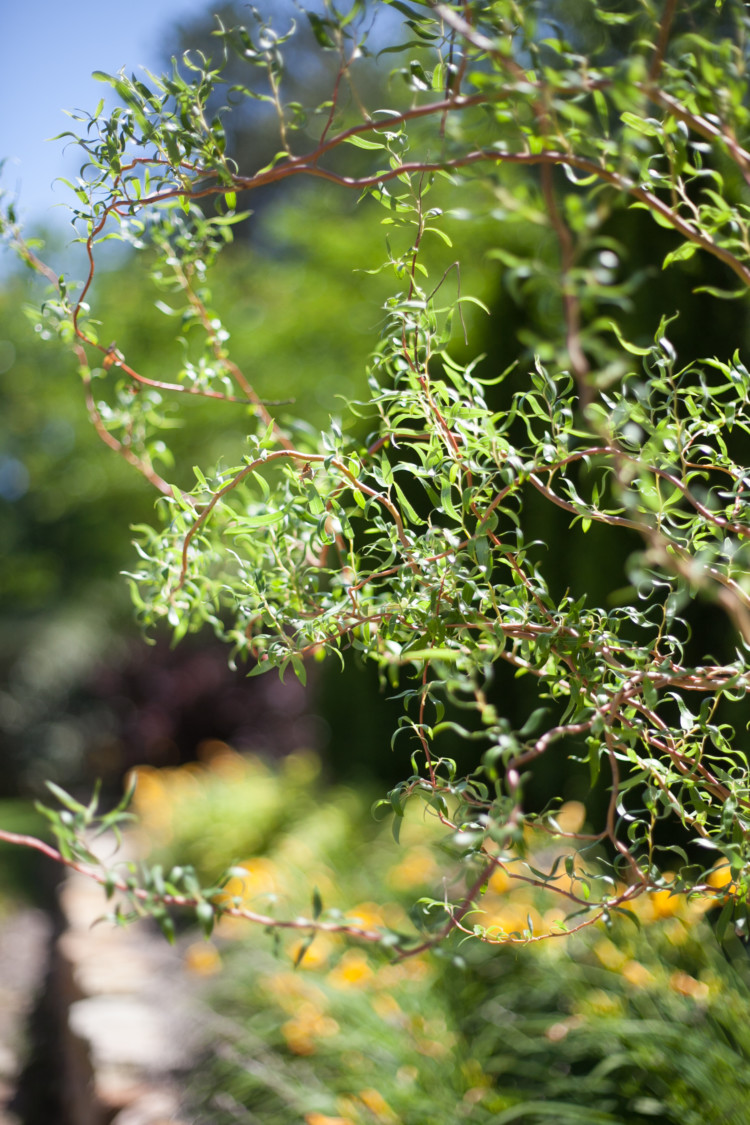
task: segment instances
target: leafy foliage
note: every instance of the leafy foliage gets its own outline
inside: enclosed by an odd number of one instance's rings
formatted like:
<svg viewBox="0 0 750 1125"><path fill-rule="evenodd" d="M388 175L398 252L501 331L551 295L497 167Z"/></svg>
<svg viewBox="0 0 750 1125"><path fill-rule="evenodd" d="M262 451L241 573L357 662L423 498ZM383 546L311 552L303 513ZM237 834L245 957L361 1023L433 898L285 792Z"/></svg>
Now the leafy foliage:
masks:
<svg viewBox="0 0 750 1125"><path fill-rule="evenodd" d="M316 43L339 63L331 97L303 118L321 123L311 148L298 139L299 109L283 101L286 29L217 27L218 62L197 54L162 78L97 75L118 93L124 105L106 117L100 104L74 135L84 159L73 216L91 266L80 291L50 271L8 221L15 248L54 287L41 315L76 351L92 420L103 441L141 471L161 495L159 527L139 527L141 563L131 576L138 615L147 626L166 617L178 638L208 623L260 672L306 674L306 660L350 655L374 664L405 705L394 746L412 757L412 773L377 807L399 828L407 803L419 802L442 823L455 867L422 912L423 940L396 947L403 953L435 945L454 931L492 943L529 942L611 918L677 871L674 891L710 894L712 869L724 858L734 880L720 922L745 929L750 870L748 767L735 715L742 717L750 639L746 450L750 377L734 339L725 354L681 360L670 337L674 309L657 308L650 338L629 341L626 321L638 280L622 266L627 251L613 233L624 211L642 211L670 236L663 268L693 270L696 257L714 259L722 284L705 286L715 297L743 300L750 280L747 125L747 15L742 5L634 5L616 13L587 2L574 20L544 4L383 2L309 15ZM207 279L253 191L297 178L325 181L379 206L394 282L368 372L369 396L321 433L262 399L230 354L229 335L213 305ZM99 244L112 236L149 252L161 310L179 320L185 358L171 380L142 373L117 345L101 342L90 304ZM465 291L461 223L490 211L498 226L489 251L528 317L519 335L528 352L508 370L488 369L470 345L478 299ZM174 404L192 396L248 412L247 449L236 462L197 466L191 489L166 480L161 467ZM239 167L227 149L222 117L205 110L222 81L222 58L232 51L265 76L265 99L278 115L279 150L263 168ZM529 534L529 512L542 502L584 535L600 524L611 532L613 581L599 606L582 590L554 591L543 546ZM561 753L587 761L593 795L607 789L598 823L567 832L555 817L562 795L540 810L526 796L532 776ZM488 927L474 911L483 889L498 870L517 882L543 886L568 904L569 914L540 929ZM370 13L389 7L404 17L405 34L380 51L396 60L386 106L363 106L356 85L358 61L367 57ZM694 603L706 602L729 622L730 652L716 660L689 627ZM578 849L537 867L525 853L530 823ZM525 722L513 724L502 699L514 685L505 672L534 683L535 702ZM467 743L474 756L467 772L458 769L454 747ZM198 908L224 909L207 894Z"/></svg>

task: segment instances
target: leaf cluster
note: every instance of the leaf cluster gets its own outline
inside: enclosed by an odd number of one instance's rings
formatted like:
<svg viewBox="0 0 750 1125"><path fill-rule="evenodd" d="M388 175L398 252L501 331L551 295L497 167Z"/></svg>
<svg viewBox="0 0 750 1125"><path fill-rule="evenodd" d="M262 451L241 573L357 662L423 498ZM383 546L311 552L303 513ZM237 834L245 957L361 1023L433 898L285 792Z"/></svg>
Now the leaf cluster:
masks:
<svg viewBox="0 0 750 1125"><path fill-rule="evenodd" d="M125 102L107 118L100 105L75 140L85 155L73 215L91 264L77 299L63 278L44 312L79 358L92 418L103 440L142 472L159 492L159 525L138 527L140 563L130 574L138 615L146 626L166 617L178 638L207 624L225 638L254 675L272 670L304 679L310 659L371 662L405 706L393 743L411 758L412 772L379 807L401 820L406 803L418 800L445 828L447 849L465 879L459 892L423 902L424 945L435 945L454 930L490 942L533 941L613 917L676 870L678 891L709 894L716 861L727 860L733 883L722 920L745 928L750 875L748 763L734 715L746 692L750 618L747 439L750 378L736 340L725 354L682 361L670 337L672 309L660 309L650 337L631 342L625 323L639 279L623 276L624 247L611 232L621 216L640 210L671 235L663 269L693 269L696 256L711 258L727 280L711 294L742 302L750 282L747 126L747 15L741 4L727 3L719 14L638 4L621 14L633 37L610 35L618 14L584 6L601 31L585 57L574 40L584 22L554 20L543 4L382 2L405 19L385 51L396 56L388 104L368 106L339 96L368 50L365 5L309 14L317 45L337 57L337 78L312 147L305 150L290 128L298 108L284 101L285 32L219 26L219 40L266 74L266 99L278 115L279 152L264 168L242 167L226 152L221 115L209 119L205 108L221 80L221 62L189 57L164 78L103 77ZM358 195L385 226L386 269L395 279L368 369L368 395L322 432L281 418L231 357L227 331L210 305L209 269L242 218L240 198L292 178L323 181ZM171 380L145 377L115 345L105 350L88 315L98 243L113 235L153 254L153 283L176 298L203 351ZM496 371L470 345L468 311L488 307L462 288L460 224L485 208L498 220L497 244L489 248L514 299L530 311L518 365ZM192 395L248 409L246 452L231 465L196 466L193 489L170 482L154 467L153 434L167 426L162 402ZM541 502L585 536L597 524L614 533L623 585L599 606L583 591L556 592L542 545L530 533L529 511ZM474 904L496 872L558 893L569 913L547 928L495 932L471 921ZM567 833L555 820L559 798L540 811L527 797L534 773L561 752L587 762L592 793L606 792L599 823ZM700 599L726 617L733 641L726 660L696 649L688 617ZM529 824L575 844L578 857L531 866L524 846ZM525 721L513 722L495 685L505 674L534 683L535 703ZM438 741L472 746L473 765L463 773ZM510 225L535 233L533 253L502 236ZM10 225L17 249L41 273L45 268ZM341 171L348 145L366 162ZM676 822L680 831L665 844L665 822ZM110 387L110 398L93 396L96 381Z"/></svg>

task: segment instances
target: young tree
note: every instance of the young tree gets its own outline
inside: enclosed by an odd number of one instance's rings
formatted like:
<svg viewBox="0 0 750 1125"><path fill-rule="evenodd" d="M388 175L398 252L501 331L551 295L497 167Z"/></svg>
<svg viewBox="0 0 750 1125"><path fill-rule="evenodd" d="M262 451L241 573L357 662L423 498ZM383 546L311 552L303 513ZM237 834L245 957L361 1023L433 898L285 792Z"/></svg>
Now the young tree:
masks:
<svg viewBox="0 0 750 1125"><path fill-rule="evenodd" d="M435 945L454 932L491 942L523 942L560 935L620 913L647 891L711 894L717 866L728 866L721 921L744 931L750 872L748 765L737 723L745 721L750 612L747 440L750 378L734 338L715 356L678 356L671 305L650 309L649 339L629 340L637 291L635 231L662 250L664 270L681 270L715 298L742 302L750 285L747 14L743 5L638 1L625 5L395 0L337 5L305 13L318 47L336 61L329 99L312 108L285 101L285 51L294 27L216 27L216 57L188 56L163 78L96 75L122 99L122 108L77 119L83 160L73 217L90 266L80 288L49 270L9 217L5 224L17 253L53 287L40 315L76 352L91 420L105 444L137 468L160 495L158 527L139 527L140 566L132 576L135 605L146 626L166 616L177 638L208 623L257 674L273 670L305 678L306 662L327 657L373 662L405 707L393 742L413 770L378 807L399 826L407 802L420 801L444 825L451 858L443 889L419 906L420 935L410 939L327 919L317 899L310 919L279 919L248 911L178 870L167 879L99 869L80 833L97 815L58 791L66 810L50 813L64 861L127 893L137 910L164 914L168 904L192 904L207 930L222 911L270 925L342 931L409 953ZM236 363L207 285L211 269L256 190L303 179L358 194L383 232L395 285L368 372L369 398L351 405L350 423L312 434L302 419L285 420ZM100 244L113 236L148 254L160 305L185 338L184 363L171 376L149 374L96 329L95 278ZM247 451L240 464L195 467L195 485L164 476L164 440L175 409L191 395L231 404L248 416ZM508 289L523 311L520 359L504 371L475 353L477 299L465 292L461 229L489 218L487 258L500 261ZM238 166L225 144L224 114L208 112L231 54L266 82L233 85L226 98L258 97L278 115L279 151L265 167ZM482 926L480 894L498 868L513 882L544 888L565 903L566 913L543 932L507 932ZM554 528L562 511L575 536L607 529L601 605L582 589L554 590L557 543L539 544L540 503ZM588 763L594 822L586 832L556 821L562 793L539 810L527 796L534 775L557 774L560 755ZM690 623L701 603L727 620L728 652L716 659ZM384 105L362 103L359 69L395 60ZM549 835L548 862L540 866L526 854L529 824ZM525 722L512 723L515 677L535 699Z"/></svg>

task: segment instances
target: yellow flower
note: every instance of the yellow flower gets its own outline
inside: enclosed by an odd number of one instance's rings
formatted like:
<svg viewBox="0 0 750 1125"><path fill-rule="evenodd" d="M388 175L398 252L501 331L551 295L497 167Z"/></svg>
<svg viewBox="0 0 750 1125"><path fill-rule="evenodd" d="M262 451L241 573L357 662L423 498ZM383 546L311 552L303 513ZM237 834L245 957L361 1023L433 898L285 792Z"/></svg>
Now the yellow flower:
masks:
<svg viewBox="0 0 750 1125"><path fill-rule="evenodd" d="M334 968L328 975L328 981L335 987L341 989L361 988L368 984L374 975L371 967L365 956L357 950L350 950L345 954Z"/></svg>
<svg viewBox="0 0 750 1125"><path fill-rule="evenodd" d="M216 739L205 739L200 742L196 749L196 755L199 760L209 766L214 766L223 758L230 756L238 756L226 742Z"/></svg>
<svg viewBox="0 0 750 1125"><path fill-rule="evenodd" d="M622 1007L620 1000L601 989L595 989L590 991L580 1005L580 1013L585 1014L591 1012L601 1015L616 1015L621 1013Z"/></svg>
<svg viewBox="0 0 750 1125"><path fill-rule="evenodd" d="M615 971L620 970L627 960L626 955L620 950L607 938L601 938L594 947L594 952L601 963L608 969Z"/></svg>
<svg viewBox="0 0 750 1125"><path fill-rule="evenodd" d="M664 923L663 930L664 935L671 945L678 946L683 945L692 934L693 931L689 921L697 921L703 912L701 908L694 920L690 917L695 914L696 902L687 904L686 916L686 920L684 921L677 917L672 918ZM698 900L698 905L702 907L702 900Z"/></svg>
<svg viewBox="0 0 750 1125"><path fill-rule="evenodd" d="M380 1093L372 1087L359 1092L358 1097L379 1122L393 1122L397 1120L396 1116L393 1111Z"/></svg>
<svg viewBox="0 0 750 1125"><path fill-rule="evenodd" d="M377 904L372 902L364 902L359 904L347 911L347 922L357 925L364 929L374 929L379 927L383 927L384 923L381 911L381 907Z"/></svg>
<svg viewBox="0 0 750 1125"><path fill-rule="evenodd" d="M268 770L264 763L254 755L241 755L225 744L215 742L215 752L209 756L209 764L211 772L217 774L223 781L242 783L247 783L253 776L268 776Z"/></svg>
<svg viewBox="0 0 750 1125"><path fill-rule="evenodd" d="M339 1112L347 1122L359 1122L362 1120L358 1101L354 1096L344 1095L336 1099L337 1112Z"/></svg>
<svg viewBox="0 0 750 1125"><path fill-rule="evenodd" d="M707 878L708 884L717 889L723 889L732 885L732 878L730 866L727 860L723 860L710 872Z"/></svg>
<svg viewBox="0 0 750 1125"><path fill-rule="evenodd" d="M511 898L494 906L487 903L487 912L481 921L489 932L489 937L496 940L503 936L512 933L522 934L529 929L529 919L535 935L547 931L542 918L537 909L521 898Z"/></svg>
<svg viewBox="0 0 750 1125"><path fill-rule="evenodd" d="M309 1055L314 1053L316 1049L316 1039L335 1036L339 1031L339 1025L333 1018L324 1015L313 1003L305 1003L299 1009L296 1015L290 1020L283 1024L281 1030L289 1048L295 1053L301 1055Z"/></svg>
<svg viewBox="0 0 750 1125"><path fill-rule="evenodd" d="M398 1003L390 993L383 993L374 997L372 1001L373 1009L380 1018L385 1021L398 1022L403 1015L402 1010Z"/></svg>
<svg viewBox="0 0 750 1125"><path fill-rule="evenodd" d="M557 1022L549 1027L545 1033L545 1037L552 1042L558 1042L564 1039L569 1033L582 1025L583 1021L580 1016L573 1016L561 1021Z"/></svg>
<svg viewBox="0 0 750 1125"><path fill-rule="evenodd" d="M653 913L656 918L669 918L679 912L683 905L683 896L677 893L673 893L666 889L651 892L650 896Z"/></svg>
<svg viewBox="0 0 750 1125"><path fill-rule="evenodd" d="M643 988L653 983L655 979L652 973L643 965L639 962L634 960L628 960L622 968L622 975L627 982L636 988Z"/></svg>
<svg viewBox="0 0 750 1125"><path fill-rule="evenodd" d="M706 910L717 904L722 902L726 902L727 898L736 895L737 891L737 883L732 879L731 869L728 861L724 860L711 871L707 878L707 882L714 890L725 892L720 896L717 897L714 901L709 900Z"/></svg>
<svg viewBox="0 0 750 1125"><path fill-rule="evenodd" d="M312 1112L305 1115L305 1121L306 1125L353 1125L352 1119L337 1116L335 1117L315 1112Z"/></svg>
<svg viewBox="0 0 750 1125"><path fill-rule="evenodd" d="M249 907L261 896L275 894L277 890L276 869L272 861L264 857L254 857L243 861L237 866L244 871L244 875L236 875L229 879L222 891L216 897L217 902L230 906L235 905L235 899L240 907Z"/></svg>
<svg viewBox="0 0 750 1125"><path fill-rule="evenodd" d="M261 987L264 993L285 1012L295 1016L298 1012L301 1004L305 1003L315 1005L321 1011L325 1005L326 1001L324 992L313 983L311 979L295 970L278 972L264 977L261 982Z"/></svg>
<svg viewBox="0 0 750 1125"><path fill-rule="evenodd" d="M511 888L512 882L507 872L502 867L496 867L489 880L488 887L488 892L498 895L503 895Z"/></svg>
<svg viewBox="0 0 750 1125"><path fill-rule="evenodd" d="M413 1015L409 1021L410 1029L414 1038L414 1045L419 1053L429 1058L438 1059L445 1057L455 1044L455 1036L448 1030L444 1020L438 1019L429 1021L418 1015Z"/></svg>
<svg viewBox="0 0 750 1125"><path fill-rule="evenodd" d="M377 976L377 983L380 988L385 989L393 988L407 982L420 982L434 973L430 963L423 957L412 957L402 962L383 965L379 970Z"/></svg>
<svg viewBox="0 0 750 1125"><path fill-rule="evenodd" d="M637 912L644 922L648 923L671 918L685 910L685 896L680 893L674 893L668 886L658 890L651 891L634 902L632 908ZM667 884L673 881L674 875L668 872L664 877Z"/></svg>
<svg viewBox="0 0 750 1125"><path fill-rule="evenodd" d="M205 976L213 975L220 972L222 968L222 961L217 949L211 942L196 942L187 947L184 954L184 963L187 971L196 975Z"/></svg>
<svg viewBox="0 0 750 1125"><path fill-rule="evenodd" d="M439 872L437 863L431 851L423 846L414 846L409 848L400 863L389 870L387 874L387 881L389 885L397 889L407 890L428 884L435 879Z"/></svg>
<svg viewBox="0 0 750 1125"><path fill-rule="evenodd" d="M297 959L305 943L304 938L294 942L290 948L289 953L296 968L316 970L323 968L328 961L334 947L334 943L328 935L317 934L312 944L308 947L301 960Z"/></svg>
<svg viewBox="0 0 750 1125"><path fill-rule="evenodd" d="M141 827L153 847L154 837L159 843L168 842L171 837L172 813L172 798L167 782L167 771L161 770L146 766L140 766L136 772L136 786L132 803L133 810L136 814Z"/></svg>
<svg viewBox="0 0 750 1125"><path fill-rule="evenodd" d="M709 992L709 988L708 984L697 980L685 972L679 971L675 971L671 976L669 982L671 989L681 995L692 998L697 1001L703 1001L707 999Z"/></svg>
<svg viewBox="0 0 750 1125"><path fill-rule="evenodd" d="M563 804L554 816L556 822L564 833L579 833L584 824L586 813L584 805L578 801L571 800Z"/></svg>

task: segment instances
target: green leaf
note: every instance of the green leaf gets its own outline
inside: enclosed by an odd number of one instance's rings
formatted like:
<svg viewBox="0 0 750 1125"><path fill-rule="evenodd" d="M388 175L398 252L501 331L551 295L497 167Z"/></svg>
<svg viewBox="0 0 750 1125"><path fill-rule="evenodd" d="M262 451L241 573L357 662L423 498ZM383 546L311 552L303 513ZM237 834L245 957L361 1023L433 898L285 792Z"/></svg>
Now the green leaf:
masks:
<svg viewBox="0 0 750 1125"><path fill-rule="evenodd" d="M675 250L668 253L665 257L662 264L662 269L666 269L667 267L675 262L688 260L693 257L699 248L698 244L691 242L686 242Z"/></svg>
<svg viewBox="0 0 750 1125"><path fill-rule="evenodd" d="M393 488L397 495L402 513L406 520L415 526L424 525L426 521L422 520L406 497L402 489L394 479Z"/></svg>
<svg viewBox="0 0 750 1125"><path fill-rule="evenodd" d="M436 647L434 648L424 648L408 649L403 652L403 657L404 661L410 661L419 662L433 660L452 662L458 662L465 658L465 654L458 650L444 647Z"/></svg>
<svg viewBox="0 0 750 1125"><path fill-rule="evenodd" d="M232 536L236 536L243 535L250 531L263 527L270 526L281 521L284 517L285 513L279 511L273 512L250 514L238 518L237 522L234 526L227 528L225 534Z"/></svg>
<svg viewBox="0 0 750 1125"><path fill-rule="evenodd" d="M324 19L315 13L307 11L305 13L311 26L315 38L319 45L325 49L336 49L336 41L332 38L329 30L337 26L330 20Z"/></svg>
<svg viewBox="0 0 750 1125"><path fill-rule="evenodd" d="M215 922L215 912L210 902L202 901L196 905L195 911L197 921L205 937L209 938L212 934Z"/></svg>
<svg viewBox="0 0 750 1125"><path fill-rule="evenodd" d="M544 706L534 710L518 733L520 738L525 739L536 733L542 726L549 712L549 708Z"/></svg>
<svg viewBox="0 0 750 1125"><path fill-rule="evenodd" d="M50 780L46 780L45 785L61 804L70 811L77 814L84 814L86 811L86 807L76 800L62 788Z"/></svg>
<svg viewBox="0 0 750 1125"><path fill-rule="evenodd" d="M743 287L733 290L726 290L711 286L699 286L692 291L695 293L706 293L716 298L723 300L735 300L739 298L747 298L750 292L747 288Z"/></svg>
<svg viewBox="0 0 750 1125"><path fill-rule="evenodd" d="M171 917L166 911L152 911L151 915L169 944L174 945L176 939L174 923Z"/></svg>
<svg viewBox="0 0 750 1125"><path fill-rule="evenodd" d="M644 356L651 354L653 348L641 348L625 340L617 323L610 320L608 324L621 346L628 352L633 355Z"/></svg>
<svg viewBox="0 0 750 1125"><path fill-rule="evenodd" d="M294 959L294 967L295 969L299 967L310 948L316 936L316 932L314 930L300 945Z"/></svg>
<svg viewBox="0 0 750 1125"><path fill-rule="evenodd" d="M386 149L386 145L381 142L375 142L367 139L358 134L355 134L348 137L343 138L346 143L365 150L382 150Z"/></svg>
<svg viewBox="0 0 750 1125"><path fill-rule="evenodd" d="M661 136L662 128L660 124L652 120L646 120L631 112L625 112L621 114L621 120L630 128L645 136L653 137L657 137Z"/></svg>

